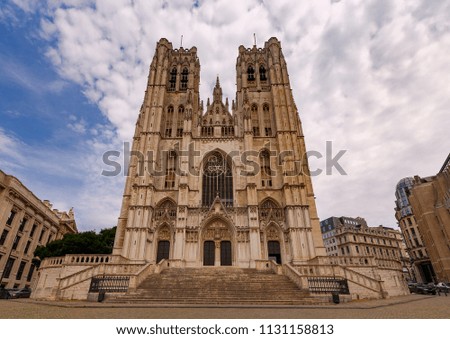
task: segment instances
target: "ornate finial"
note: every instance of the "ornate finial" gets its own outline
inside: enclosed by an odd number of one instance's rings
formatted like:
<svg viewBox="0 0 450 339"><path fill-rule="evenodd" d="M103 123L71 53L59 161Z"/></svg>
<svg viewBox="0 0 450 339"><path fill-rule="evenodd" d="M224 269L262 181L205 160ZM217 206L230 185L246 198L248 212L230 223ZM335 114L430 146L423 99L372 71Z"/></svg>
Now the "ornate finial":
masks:
<svg viewBox="0 0 450 339"><path fill-rule="evenodd" d="M256 39L256 35L254 32L253 36L254 34L254 46L258 45L257 44Z"/></svg>
<svg viewBox="0 0 450 339"><path fill-rule="evenodd" d="M183 35L181 35L181 41L180 46L182 49L183 45Z"/></svg>
<svg viewBox="0 0 450 339"><path fill-rule="evenodd" d="M219 75L217 75L216 82L216 87L220 87Z"/></svg>

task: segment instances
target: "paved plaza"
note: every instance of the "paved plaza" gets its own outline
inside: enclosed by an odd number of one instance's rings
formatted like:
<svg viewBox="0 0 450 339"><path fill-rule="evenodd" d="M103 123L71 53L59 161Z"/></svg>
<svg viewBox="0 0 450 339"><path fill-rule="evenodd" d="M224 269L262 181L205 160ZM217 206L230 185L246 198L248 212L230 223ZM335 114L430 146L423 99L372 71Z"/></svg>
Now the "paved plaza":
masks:
<svg viewBox="0 0 450 339"><path fill-rule="evenodd" d="M381 300L363 301L356 301L347 303L311 306L248 306L198 305L184 306L112 304L92 302L76 302L72 301L62 302L38 301L26 299L0 300L0 318L5 319L185 319L189 318L202 319L290 319L426 319L450 319L450 297L440 296L411 295L407 296Z"/></svg>

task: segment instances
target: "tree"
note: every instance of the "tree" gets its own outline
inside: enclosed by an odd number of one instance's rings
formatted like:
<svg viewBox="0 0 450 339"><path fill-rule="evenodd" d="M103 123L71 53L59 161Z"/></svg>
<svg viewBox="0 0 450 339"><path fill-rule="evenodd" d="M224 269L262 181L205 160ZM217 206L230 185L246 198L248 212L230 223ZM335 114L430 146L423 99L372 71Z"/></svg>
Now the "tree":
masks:
<svg viewBox="0 0 450 339"><path fill-rule="evenodd" d="M116 227L106 229L102 229L98 234L93 231L82 232L75 234L65 234L62 239L53 241L44 246L38 246L33 255L41 260L48 257L54 257L63 256L67 254L108 254L112 253L116 229Z"/></svg>

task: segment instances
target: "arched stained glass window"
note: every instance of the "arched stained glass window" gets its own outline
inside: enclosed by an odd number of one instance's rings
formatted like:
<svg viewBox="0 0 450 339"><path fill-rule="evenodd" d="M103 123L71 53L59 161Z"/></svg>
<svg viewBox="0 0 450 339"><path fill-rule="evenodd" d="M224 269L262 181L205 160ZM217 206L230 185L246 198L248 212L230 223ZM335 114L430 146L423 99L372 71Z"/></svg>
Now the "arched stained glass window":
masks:
<svg viewBox="0 0 450 339"><path fill-rule="evenodd" d="M203 175L202 206L210 207L217 195L226 206L233 206L233 194L232 171L229 164L220 152L215 151L215 152L208 154L204 162Z"/></svg>

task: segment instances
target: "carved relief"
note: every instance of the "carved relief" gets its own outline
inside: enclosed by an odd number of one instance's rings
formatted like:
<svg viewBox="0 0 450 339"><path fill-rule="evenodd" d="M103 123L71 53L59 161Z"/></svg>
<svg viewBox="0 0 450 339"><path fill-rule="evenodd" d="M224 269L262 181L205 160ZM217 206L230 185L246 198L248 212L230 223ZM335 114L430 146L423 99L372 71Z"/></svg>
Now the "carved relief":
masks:
<svg viewBox="0 0 450 339"><path fill-rule="evenodd" d="M240 242L249 242L249 235L248 231L238 231L237 234L237 241Z"/></svg>
<svg viewBox="0 0 450 339"><path fill-rule="evenodd" d="M284 221L284 213L283 209L278 206L275 202L270 199L268 199L262 203L259 209L259 217L261 221L268 221L272 220L275 221L280 222Z"/></svg>
<svg viewBox="0 0 450 339"><path fill-rule="evenodd" d="M227 226L222 222L224 221L216 220L209 225L204 232L203 237L206 240L231 240L231 234Z"/></svg>
<svg viewBox="0 0 450 339"><path fill-rule="evenodd" d="M187 231L186 234L186 241L189 242L197 242L198 240L198 232L196 231Z"/></svg>
<svg viewBox="0 0 450 339"><path fill-rule="evenodd" d="M156 207L154 215L154 219L158 221L164 221L175 220L177 215L177 210L176 206L172 201L168 200L166 200L161 204Z"/></svg>
<svg viewBox="0 0 450 339"><path fill-rule="evenodd" d="M279 240L279 235L277 230L273 227L270 227L266 232L267 240Z"/></svg>
<svg viewBox="0 0 450 339"><path fill-rule="evenodd" d="M158 239L161 240L169 240L170 242L170 232L168 228L163 228L159 230L158 235Z"/></svg>

